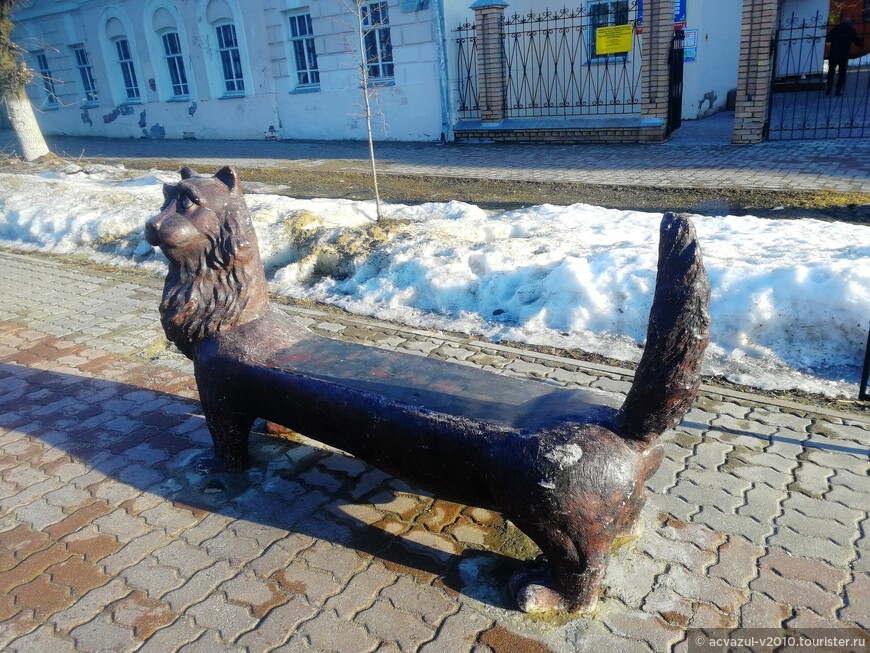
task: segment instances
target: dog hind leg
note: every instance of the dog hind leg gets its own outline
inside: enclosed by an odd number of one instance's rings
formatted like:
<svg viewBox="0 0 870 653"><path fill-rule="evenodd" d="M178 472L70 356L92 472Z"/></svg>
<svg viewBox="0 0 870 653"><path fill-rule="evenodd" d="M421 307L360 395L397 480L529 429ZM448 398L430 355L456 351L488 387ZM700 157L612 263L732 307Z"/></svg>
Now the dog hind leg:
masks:
<svg viewBox="0 0 870 653"><path fill-rule="evenodd" d="M601 583L606 570L609 551L615 535L609 532L589 532L581 533L575 528L528 528L524 529L540 547L549 563L552 580L528 576L526 584L520 579L516 598L519 608L525 612L542 612L555 609L571 612L589 613L596 607Z"/></svg>

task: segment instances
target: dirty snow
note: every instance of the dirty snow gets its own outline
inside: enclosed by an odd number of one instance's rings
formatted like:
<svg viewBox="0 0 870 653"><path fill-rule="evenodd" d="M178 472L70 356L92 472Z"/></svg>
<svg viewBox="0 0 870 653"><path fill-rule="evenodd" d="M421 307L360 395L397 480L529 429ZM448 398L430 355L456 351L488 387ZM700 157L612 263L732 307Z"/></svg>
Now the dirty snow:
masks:
<svg viewBox="0 0 870 653"><path fill-rule="evenodd" d="M418 326L465 332L480 337L581 349L632 362L639 359L655 282L659 213L607 209L581 204L566 206L541 205L496 214L458 201L410 206L388 205L389 220L375 224L373 203L330 199L302 200L248 191L248 197L273 293L334 304L353 312ZM812 220L767 220L750 216L694 217L711 283L712 340L703 371L763 389L796 389L856 397L870 314L870 227ZM142 225L162 205L162 182L177 178L164 172L134 173L112 166L71 167L64 172L37 175L0 174L0 244L7 247L83 256L100 264L142 268L162 274L166 259L143 240Z"/></svg>

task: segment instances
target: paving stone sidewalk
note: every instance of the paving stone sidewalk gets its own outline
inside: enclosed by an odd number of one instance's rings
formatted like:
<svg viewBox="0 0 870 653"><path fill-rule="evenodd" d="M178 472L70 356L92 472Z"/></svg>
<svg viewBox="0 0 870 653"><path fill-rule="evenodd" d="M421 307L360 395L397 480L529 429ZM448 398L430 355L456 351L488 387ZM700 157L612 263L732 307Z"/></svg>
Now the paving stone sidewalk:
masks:
<svg viewBox="0 0 870 653"><path fill-rule="evenodd" d="M196 460L211 449L188 362L167 348L158 322L159 281L80 267L39 257L0 252L0 577L0 650L13 652L196 651L531 653L590 651L687 651L686 628L722 626L870 628L870 420L863 416L783 403L707 386L682 425L664 436L666 459L652 480L642 537L614 552L598 613L583 617L531 618L512 609L505 580L532 551L528 541L497 513L446 502L419 492L357 460L298 436L279 437L259 432L252 439L253 465L245 475L208 477L198 471ZM591 386L618 393L625 391L631 372L347 316L290 308L300 321L321 334L575 387Z"/></svg>
<svg viewBox="0 0 870 653"><path fill-rule="evenodd" d="M378 168L382 174L591 184L595 185L679 188L733 188L790 191L824 190L829 191L870 192L870 138L846 139L771 141L749 146L729 144L734 112L723 112L702 120L684 121L670 142L662 144L617 144L553 145L513 143L457 143L445 144L386 141L377 143ZM47 138L52 150L66 157L111 160L122 159L149 159L163 164L167 161L216 169L230 162L241 167L274 167L328 172L347 171L367 174L370 166L367 144L361 141L255 141L119 139L55 136ZM19 147L12 131L0 131L0 153L12 153Z"/></svg>

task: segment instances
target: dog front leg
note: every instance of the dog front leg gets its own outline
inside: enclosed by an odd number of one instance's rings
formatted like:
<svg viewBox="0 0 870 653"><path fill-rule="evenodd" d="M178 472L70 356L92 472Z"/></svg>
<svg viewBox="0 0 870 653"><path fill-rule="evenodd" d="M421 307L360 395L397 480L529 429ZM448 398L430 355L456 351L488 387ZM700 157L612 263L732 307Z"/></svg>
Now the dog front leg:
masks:
<svg viewBox="0 0 870 653"><path fill-rule="evenodd" d="M215 469L208 471L217 471L238 472L246 468L248 464L248 444L250 432L256 417L252 415L233 411L212 402L203 401L202 404L208 428L210 432L214 446L216 461Z"/></svg>

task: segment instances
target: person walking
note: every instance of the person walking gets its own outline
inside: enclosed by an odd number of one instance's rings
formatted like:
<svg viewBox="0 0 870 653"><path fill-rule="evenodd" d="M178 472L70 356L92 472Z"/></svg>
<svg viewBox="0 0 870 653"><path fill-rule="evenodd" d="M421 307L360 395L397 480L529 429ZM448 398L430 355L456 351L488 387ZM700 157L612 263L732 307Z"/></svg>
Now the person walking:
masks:
<svg viewBox="0 0 870 653"><path fill-rule="evenodd" d="M863 41L854 28L850 18L844 16L839 24L829 31L826 38L826 43L830 44L828 54L828 69L825 95L830 95L834 84L835 71L837 71L836 88L835 95L841 96L844 89L851 45L863 46Z"/></svg>

